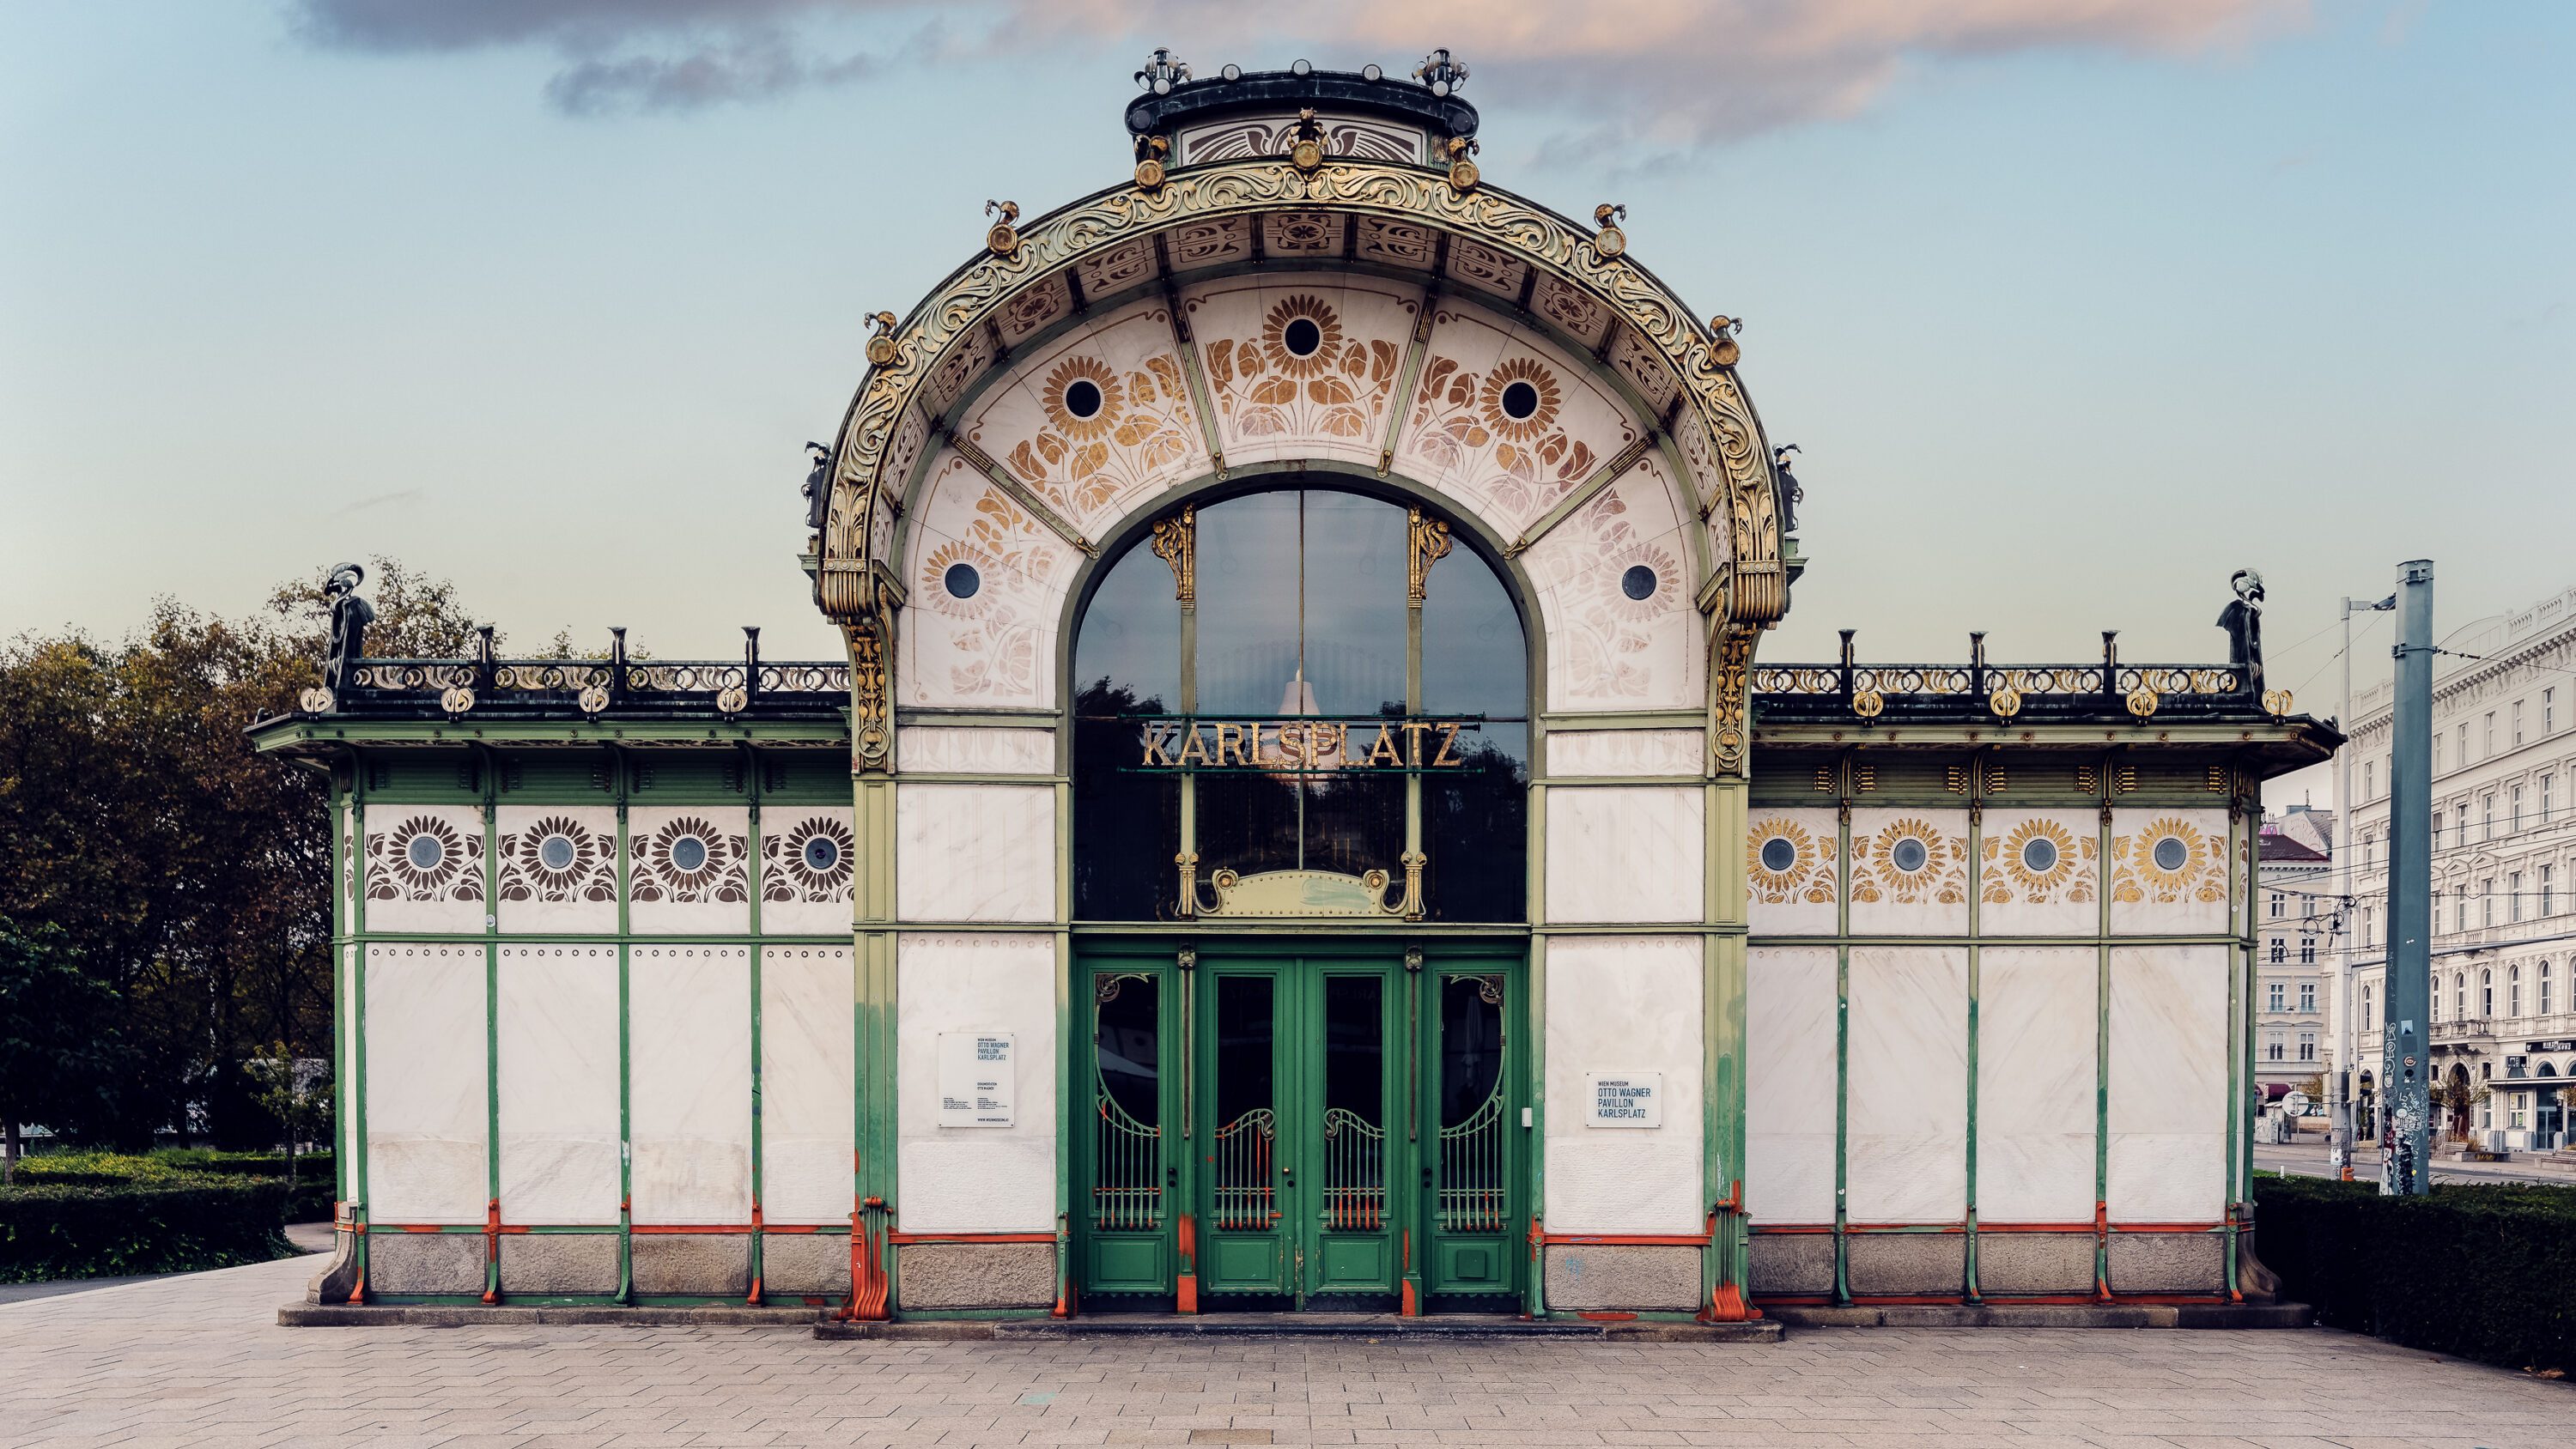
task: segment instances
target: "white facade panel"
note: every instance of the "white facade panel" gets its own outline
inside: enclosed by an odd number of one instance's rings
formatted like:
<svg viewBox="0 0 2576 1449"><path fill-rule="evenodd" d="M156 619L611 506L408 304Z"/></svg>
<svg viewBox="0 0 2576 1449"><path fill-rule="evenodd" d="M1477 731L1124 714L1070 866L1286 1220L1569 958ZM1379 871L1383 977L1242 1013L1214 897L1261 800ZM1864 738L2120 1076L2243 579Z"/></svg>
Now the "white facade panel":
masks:
<svg viewBox="0 0 2576 1449"><path fill-rule="evenodd" d="M632 806L629 810L629 927L635 933L748 933L750 923L748 842L749 807L716 805L668 807Z"/></svg>
<svg viewBox="0 0 2576 1449"><path fill-rule="evenodd" d="M1848 971L1849 1015L1847 1210L1854 1223L1943 1223L1964 1221L1966 1205L1967 1069L1967 954L1964 948L1853 947Z"/></svg>
<svg viewBox="0 0 2576 1449"><path fill-rule="evenodd" d="M2060 948L1982 947L1978 965L1978 1207L1980 1223L2089 1223L2093 1218L2096 1178L2098 949L2085 946Z"/></svg>
<svg viewBox="0 0 2576 1449"><path fill-rule="evenodd" d="M2083 810L2009 810L1989 805L1983 818L1979 884L1980 904L1979 930L1981 935L2095 935L2100 930L2102 889L2098 816Z"/></svg>
<svg viewBox="0 0 2576 1449"><path fill-rule="evenodd" d="M1057 946L1050 936L1037 934L905 934L898 945L898 1174L904 1190L904 1227L915 1232L1041 1232L1055 1227ZM1017 1125L1009 1127L940 1127L937 1046L940 1033L1005 1032L1016 1034Z"/></svg>
<svg viewBox="0 0 2576 1449"><path fill-rule="evenodd" d="M2231 919L2229 822L2226 810L2115 809L2113 816L2111 923L2113 934L2214 934L2229 931Z"/></svg>
<svg viewBox="0 0 2576 1449"><path fill-rule="evenodd" d="M738 1225L749 1221L751 1198L751 1010L748 948L740 946L689 947L665 944L629 948L629 1033L633 1219L639 1224Z"/></svg>
<svg viewBox="0 0 2576 1449"><path fill-rule="evenodd" d="M775 1224L846 1224L854 1207L853 1178L855 1076L854 1021L855 981L851 946L765 946L762 957L762 1201L765 1221Z"/></svg>
<svg viewBox="0 0 2576 1449"><path fill-rule="evenodd" d="M1565 787L1546 793L1546 919L1558 924L1698 921L1704 908L1704 792L1695 786Z"/></svg>
<svg viewBox="0 0 2576 1449"><path fill-rule="evenodd" d="M2171 1223L2220 1221L2225 1212L2228 949L2220 946L2118 948L2111 953L2107 1208L2112 1222Z"/></svg>
<svg viewBox="0 0 2576 1449"><path fill-rule="evenodd" d="M1703 771L1704 732L1696 730L1584 730L1549 732L1545 738L1547 774L1560 777L1699 777Z"/></svg>
<svg viewBox="0 0 2576 1449"><path fill-rule="evenodd" d="M1834 1217L1836 1098L1838 1088L1836 1007L1837 951L1829 946L1801 948L1762 947L1749 950L1746 995L1746 1160L1743 1173L1745 1204L1755 1223L1828 1224Z"/></svg>
<svg viewBox="0 0 2576 1449"><path fill-rule="evenodd" d="M909 773L1006 774L1047 775L1055 774L1055 738L1052 729L944 727L901 727L897 732L896 756L899 770Z"/></svg>
<svg viewBox="0 0 2576 1449"><path fill-rule="evenodd" d="M612 1225L618 1222L621 1183L618 947L598 944L523 944L498 947L496 1024L498 1049L500 1202L504 1222L515 1225Z"/></svg>
<svg viewBox="0 0 2576 1449"><path fill-rule="evenodd" d="M897 788L897 834L896 891L899 918L911 922L1042 922L1056 919L1056 868L1055 791L1053 787L900 782Z"/></svg>
<svg viewBox="0 0 2576 1449"><path fill-rule="evenodd" d="M365 1005L367 1180L363 1189L372 1221L385 1224L480 1225L489 1203L486 946L475 945L373 944L367 947Z"/></svg>
<svg viewBox="0 0 2576 1449"><path fill-rule="evenodd" d="M1549 942L1546 957L1546 1198L1544 1219L1550 1232L1670 1234L1704 1231L1707 1205L1703 1200L1702 1059L1703 948L1699 938L1647 936L1588 938L1559 936ZM1587 1073L1662 1073L1663 1127L1643 1129L1592 1128L1584 1086Z"/></svg>

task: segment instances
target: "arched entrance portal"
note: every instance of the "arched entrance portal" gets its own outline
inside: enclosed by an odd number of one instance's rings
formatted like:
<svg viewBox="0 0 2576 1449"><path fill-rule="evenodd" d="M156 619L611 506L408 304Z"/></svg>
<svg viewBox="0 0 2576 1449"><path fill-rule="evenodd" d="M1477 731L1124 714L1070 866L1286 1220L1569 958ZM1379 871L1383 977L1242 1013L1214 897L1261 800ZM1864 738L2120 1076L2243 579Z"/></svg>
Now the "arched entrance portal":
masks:
<svg viewBox="0 0 2576 1449"><path fill-rule="evenodd" d="M1187 1308L1512 1309L1522 1288L1514 1240L1527 1232L1523 989L1530 669L1521 612L1505 580L1422 508L1347 491L1292 485L1178 507L1100 570L1072 646L1075 919L1140 932L1082 937L1075 972L1089 1030L1077 1033L1076 1235L1086 1298ZM1142 932L1196 926L1186 949ZM1424 939L1426 922L1488 929Z"/></svg>

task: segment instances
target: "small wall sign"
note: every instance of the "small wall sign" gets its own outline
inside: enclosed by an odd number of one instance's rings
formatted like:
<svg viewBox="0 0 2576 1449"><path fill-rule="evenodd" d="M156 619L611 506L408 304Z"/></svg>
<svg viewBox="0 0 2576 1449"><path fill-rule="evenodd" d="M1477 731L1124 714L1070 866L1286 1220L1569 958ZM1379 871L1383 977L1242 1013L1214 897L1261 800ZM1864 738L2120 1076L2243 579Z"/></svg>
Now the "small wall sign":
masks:
<svg viewBox="0 0 2576 1449"><path fill-rule="evenodd" d="M1010 1033L940 1033L936 1041L939 1102L938 1125L944 1128L1014 1127L1015 1123L1015 1035Z"/></svg>
<svg viewBox="0 0 2576 1449"><path fill-rule="evenodd" d="M1590 1103L1589 1127L1597 1128L1660 1128L1662 1119L1661 1072L1601 1073L1586 1073L1586 1093Z"/></svg>

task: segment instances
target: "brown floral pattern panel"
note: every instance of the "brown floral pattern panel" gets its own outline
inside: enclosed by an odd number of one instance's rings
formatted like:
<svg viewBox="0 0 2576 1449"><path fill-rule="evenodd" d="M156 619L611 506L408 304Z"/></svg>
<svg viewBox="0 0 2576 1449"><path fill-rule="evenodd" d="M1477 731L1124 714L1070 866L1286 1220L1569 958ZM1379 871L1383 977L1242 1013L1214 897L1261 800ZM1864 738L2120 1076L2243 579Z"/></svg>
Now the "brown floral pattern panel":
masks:
<svg viewBox="0 0 2576 1449"><path fill-rule="evenodd" d="M676 933L747 933L750 925L748 851L749 815L748 806L630 806L629 926L637 934Z"/></svg>
<svg viewBox="0 0 2576 1449"><path fill-rule="evenodd" d="M1880 807L1852 811L1850 881L1852 934L1896 936L1965 935L1968 927L1969 884L1966 811Z"/></svg>
<svg viewBox="0 0 2576 1449"><path fill-rule="evenodd" d="M1578 363L1532 331L1502 322L1478 307L1436 304L1422 376L1409 399L1396 469L1459 500L1507 539L1516 537L1645 432L1615 395Z"/></svg>
<svg viewBox="0 0 2576 1449"><path fill-rule="evenodd" d="M1038 349L1014 364L1011 380L978 399L959 431L1045 501L1050 509L1087 536L1099 536L1142 500L1209 470L1208 458L1182 370L1166 307L1160 300L1136 305Z"/></svg>
<svg viewBox="0 0 2576 1449"><path fill-rule="evenodd" d="M468 805L370 804L365 808L365 927L372 932L481 933L485 928L485 839L481 808Z"/></svg>
<svg viewBox="0 0 2576 1449"><path fill-rule="evenodd" d="M1389 431L1398 378L1419 302L1411 289L1331 276L1292 276L1273 279L1232 278L1192 290L1183 304L1201 354L1226 459L1231 466L1296 458L1332 458L1376 469Z"/></svg>
<svg viewBox="0 0 2576 1449"><path fill-rule="evenodd" d="M1982 823L1979 882L1981 935L2094 935L2100 925L2101 869L2098 823L2090 812L2017 810L1988 806Z"/></svg>
<svg viewBox="0 0 2576 1449"><path fill-rule="evenodd" d="M1676 498L1669 470L1660 456L1649 454L1541 538L1524 556L1548 632L1547 705L1554 710L1678 709L1702 707L1705 697L1704 621L1692 600L1699 571L1692 558L1691 521Z"/></svg>
<svg viewBox="0 0 2576 1449"><path fill-rule="evenodd" d="M1748 823L1745 844L1750 929L1754 935L1830 935L1837 930L1837 819L1831 809L1756 809Z"/></svg>
<svg viewBox="0 0 2576 1449"><path fill-rule="evenodd" d="M849 808L765 806L762 817L761 862L761 927L763 935L828 935L846 938L852 927L851 892L855 863L855 836Z"/></svg>
<svg viewBox="0 0 2576 1449"><path fill-rule="evenodd" d="M617 926L617 831L613 806L500 806L496 811L499 922L502 932L562 934L615 931Z"/></svg>
<svg viewBox="0 0 2576 1449"><path fill-rule="evenodd" d="M2230 922L2227 812L2220 810L2122 810L2114 810L2111 867L2111 923L2114 934L2214 934L2227 931Z"/></svg>
<svg viewBox="0 0 2576 1449"><path fill-rule="evenodd" d="M904 576L910 598L898 636L896 698L903 704L1048 707L1053 703L1057 621L1080 554L952 448L935 459L910 527Z"/></svg>

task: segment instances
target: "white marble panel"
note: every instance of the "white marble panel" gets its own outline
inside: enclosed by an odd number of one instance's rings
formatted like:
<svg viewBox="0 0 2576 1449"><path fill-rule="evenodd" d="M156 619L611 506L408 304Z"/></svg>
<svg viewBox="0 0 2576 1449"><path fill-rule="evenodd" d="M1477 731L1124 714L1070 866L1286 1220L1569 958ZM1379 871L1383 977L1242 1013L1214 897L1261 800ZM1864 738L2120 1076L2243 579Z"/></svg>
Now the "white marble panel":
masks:
<svg viewBox="0 0 2576 1449"><path fill-rule="evenodd" d="M1167 304L1158 296L1085 323L1011 363L1011 377L979 397L959 424L959 433L1026 485L1072 526L1095 538L1143 500L1209 471L1208 451L1187 386ZM1067 400L1088 382L1093 412L1079 416Z"/></svg>
<svg viewBox="0 0 2576 1449"><path fill-rule="evenodd" d="M1703 912L1704 862L1704 791L1693 786L1583 787L1552 788L1546 795L1546 917L1553 923L1627 923L1697 921Z"/></svg>
<svg viewBox="0 0 2576 1449"><path fill-rule="evenodd" d="M2116 948L2111 954L2107 1207L2113 1222L2216 1222L2225 1212L2228 949L2221 946Z"/></svg>
<svg viewBox="0 0 2576 1449"><path fill-rule="evenodd" d="M1350 273L1226 278L1192 289L1183 303L1200 352L1229 467L1288 458L1330 458L1376 468L1394 413L1406 405L1397 393L1405 353L1421 302L1419 289ZM1287 329L1300 318L1315 324L1319 334L1316 349L1301 358L1286 347Z"/></svg>
<svg viewBox="0 0 2576 1449"><path fill-rule="evenodd" d="M1698 730L1577 730L1549 732L1546 737L1547 771L1553 777L1702 777L1705 733Z"/></svg>
<svg viewBox="0 0 2576 1449"><path fill-rule="evenodd" d="M1969 892L1968 823L1965 809L1899 808L1856 808L1851 812L1850 927L1855 935L1922 936L1967 934ZM1904 842L1917 841L1925 851L1916 869L1903 868L1913 857Z"/></svg>
<svg viewBox="0 0 2576 1449"><path fill-rule="evenodd" d="M761 930L764 935L827 935L847 937L853 928L851 894L856 865L856 838L850 804L829 806L765 805L761 817Z"/></svg>
<svg viewBox="0 0 2576 1449"><path fill-rule="evenodd" d="M1705 703L1705 620L1691 602L1698 571L1676 486L1659 454L1648 453L1612 484L1538 540L1524 555L1548 633L1547 696L1553 710L1693 709ZM1627 576L1639 567L1651 574L1651 589L1642 600L1627 594Z"/></svg>
<svg viewBox="0 0 2576 1449"><path fill-rule="evenodd" d="M1982 947L1979 958L1977 1201L1981 1223L2090 1223L2095 1199L2098 955L2090 946L2061 948Z"/></svg>
<svg viewBox="0 0 2576 1449"><path fill-rule="evenodd" d="M1983 818L1979 880L1981 935L2095 935L2101 926L2100 904L2103 885L2098 820L2090 811L2006 809L1989 805Z"/></svg>
<svg viewBox="0 0 2576 1449"><path fill-rule="evenodd" d="M900 920L937 922L1054 920L1056 915L1055 796L1054 787L902 782L897 789L897 905Z"/></svg>
<svg viewBox="0 0 2576 1449"><path fill-rule="evenodd" d="M1837 953L1832 947L1760 947L1749 950L1746 998L1746 1124L1745 1203L1754 1221L1764 1224L1829 1224L1834 1216L1837 1067L1836 993Z"/></svg>
<svg viewBox="0 0 2576 1449"><path fill-rule="evenodd" d="M630 806L629 845L633 860L629 873L629 924L633 933L748 933L750 923L749 812L748 805Z"/></svg>
<svg viewBox="0 0 2576 1449"><path fill-rule="evenodd" d="M333 1106L337 1127L336 1149L343 1173L353 1173L358 1159L357 1131L360 1114L352 1108L353 1095L358 1089L355 1072L359 1057L360 1026L358 1009L360 971L358 947L345 945L340 952L334 1000L337 1005L335 1031L338 1043Z"/></svg>
<svg viewBox="0 0 2576 1449"><path fill-rule="evenodd" d="M1756 808L1749 810L1744 847L1750 929L1755 936L1834 934L1838 927L1838 818L1830 808Z"/></svg>
<svg viewBox="0 0 2576 1449"><path fill-rule="evenodd" d="M1589 370L1533 330L1512 325L1481 306L1445 301L1437 303L1423 367L1396 450L1396 468L1478 513L1504 538L1516 537L1643 433L1641 424ZM1503 410L1505 395L1515 382L1535 390L1537 408L1516 420Z"/></svg>
<svg viewBox="0 0 2576 1449"><path fill-rule="evenodd" d="M498 1048L500 1200L504 1222L516 1225L601 1225L617 1223L621 1184L618 947L604 944L517 944L498 947Z"/></svg>
<svg viewBox="0 0 2576 1449"><path fill-rule="evenodd" d="M481 808L468 805L371 804L366 807L363 858L365 885L365 927L371 932L481 933L486 929L485 830Z"/></svg>
<svg viewBox="0 0 2576 1449"><path fill-rule="evenodd" d="M1854 1223L1948 1223L1964 1221L1966 1204L1967 1066L1967 960L1965 948L1853 947L1848 971L1849 1015L1847 1210Z"/></svg>
<svg viewBox="0 0 2576 1449"><path fill-rule="evenodd" d="M383 1224L482 1224L489 1198L486 949L483 945L378 944L366 947L365 1069L367 1153L365 1193L372 1221Z"/></svg>
<svg viewBox="0 0 2576 1449"><path fill-rule="evenodd" d="M953 448L933 458L909 523L904 574L911 600L898 635L896 697L903 704L1053 707L1056 634L1066 589L1081 555ZM971 595L952 594L947 583L950 570L961 563L974 570L977 585Z"/></svg>
<svg viewBox="0 0 2576 1449"><path fill-rule="evenodd" d="M910 773L1052 775L1056 768L1055 738L1052 729L911 726L897 731L897 759L900 770Z"/></svg>
<svg viewBox="0 0 2576 1449"><path fill-rule="evenodd" d="M915 1232L1031 1232L1052 1230L1055 1220L1057 947L1048 936L906 933L899 943L898 1072L898 1171L904 1187L904 1227ZM942 1128L937 1124L937 1036L943 1032L1006 1032L1015 1035L1016 1125L1008 1128Z"/></svg>
<svg viewBox="0 0 2576 1449"><path fill-rule="evenodd" d="M615 933L618 927L617 876L617 823L615 806L503 806L495 811L499 929L506 934Z"/></svg>
<svg viewBox="0 0 2576 1449"><path fill-rule="evenodd" d="M1704 1231L1702 1057L1703 946L1696 937L1623 936L1590 938L1559 936L1550 939L1546 959L1546 1053L1547 1157L1545 1221L1550 1232L1670 1234ZM1661 1072L1665 1099L1662 1126L1649 1129L1591 1128L1583 1088L1587 1072Z"/></svg>
<svg viewBox="0 0 2576 1449"><path fill-rule="evenodd" d="M747 947L655 944L629 947L629 1030L633 1219L640 1224L735 1225L750 1221L752 1092L750 966Z"/></svg>
<svg viewBox="0 0 2576 1449"><path fill-rule="evenodd" d="M2111 922L2113 934L2216 934L2228 931L2230 919L2229 823L2226 810L2115 809L2113 815Z"/></svg>
<svg viewBox="0 0 2576 1449"><path fill-rule="evenodd" d="M854 1205L855 985L851 946L764 946L762 956L762 1202L766 1221L775 1224L846 1224Z"/></svg>

